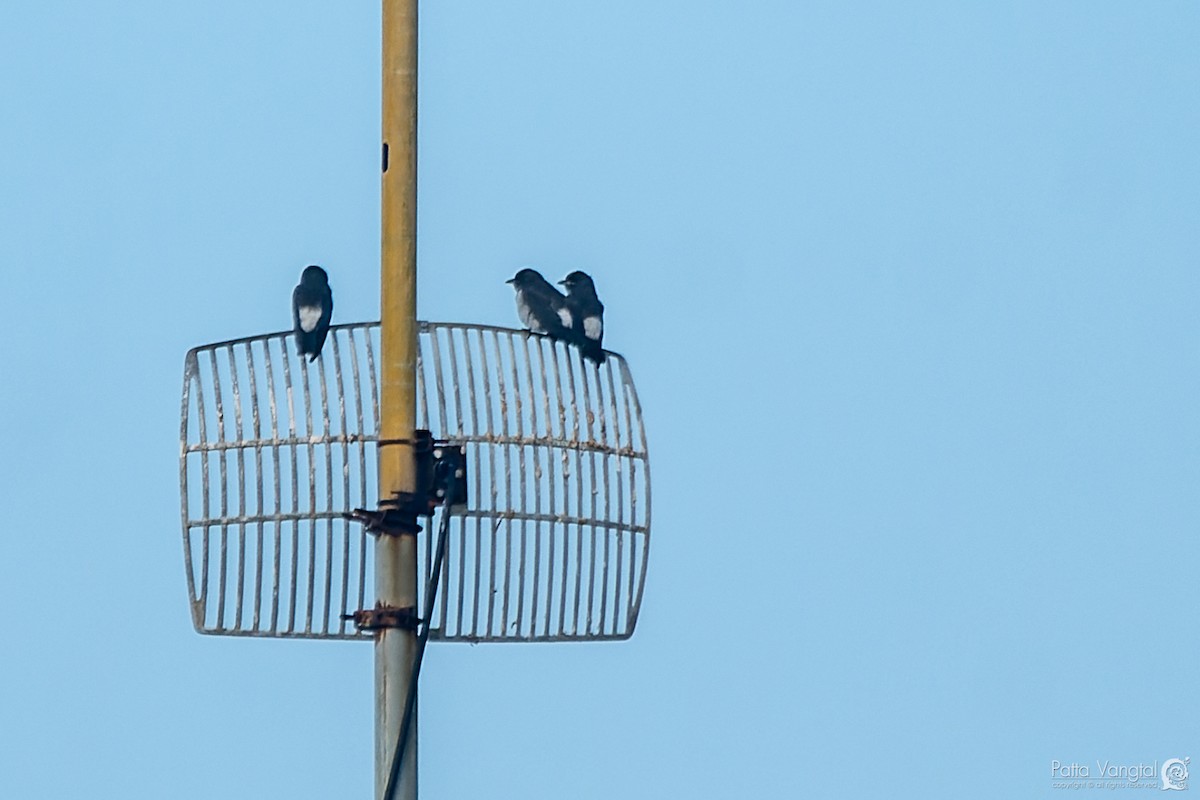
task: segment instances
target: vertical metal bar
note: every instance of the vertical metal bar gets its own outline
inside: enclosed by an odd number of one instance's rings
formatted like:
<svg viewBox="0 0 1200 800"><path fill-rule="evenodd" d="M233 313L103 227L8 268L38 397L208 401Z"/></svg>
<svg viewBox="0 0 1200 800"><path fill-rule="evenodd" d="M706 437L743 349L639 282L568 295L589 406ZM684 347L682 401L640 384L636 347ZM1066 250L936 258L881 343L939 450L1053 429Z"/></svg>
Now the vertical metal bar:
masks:
<svg viewBox="0 0 1200 800"><path fill-rule="evenodd" d="M375 364L374 347L374 341L369 330L365 337L365 348L367 363L367 371L371 393L371 433L377 440L380 432L380 407L377 369ZM364 608L366 603L365 596L365 584L366 574L364 570L363 575L364 586L360 592L359 608ZM378 469L379 457L378 446L376 446L375 455L375 465ZM368 503L365 483L364 485L364 507ZM365 550L364 552L364 568L365 566ZM364 539L364 548L367 543Z"/></svg>
<svg viewBox="0 0 1200 800"><path fill-rule="evenodd" d="M627 419L632 410L633 418L637 423L640 455L646 472L645 487L645 508L643 514L645 531L642 535L642 549L639 568L639 575L635 589L632 564L637 562L631 561L630 582L631 601L628 624L631 628L635 624L645 579L645 568L648 561L649 541L649 522L651 506L651 486L649 478L649 457L643 416L627 364L622 359L621 364L622 382L625 393ZM633 525L638 525L637 465L639 460L630 458L630 518ZM630 435L633 441L633 431L631 422Z"/></svg>
<svg viewBox="0 0 1200 800"><path fill-rule="evenodd" d="M596 458L594 450L589 447L588 452L590 500L589 551L588 568L587 612L585 618L585 634L592 633L594 591L596 568L596 527L595 522L597 514ZM589 364L580 356L581 382L583 394L588 444L594 443L595 439L594 429L595 413L592 407L589 383Z"/></svg>
<svg viewBox="0 0 1200 800"><path fill-rule="evenodd" d="M417 0L382 0L382 124L383 170L381 181L381 314L382 392L380 411L379 498L414 489L412 450L400 442L412 439L415 423L415 367L418 348L416 323L417 83ZM389 783L417 648L416 632L387 627L375 635L376 753L376 793L379 800L416 800L418 754L416 708L404 747L406 758L392 787ZM376 599L387 606L416 608L416 537L383 535L375 538Z"/></svg>
<svg viewBox="0 0 1200 800"><path fill-rule="evenodd" d="M430 417L429 404L427 395L428 387L428 382L425 377L426 359L421 349L418 348L416 367L416 400L417 404L416 413L417 427L432 430L432 423Z"/></svg>
<svg viewBox="0 0 1200 800"><path fill-rule="evenodd" d="M373 340L369 331L365 337L365 348L367 360L367 370L371 395L371 407L372 427L371 434L378 436L380 429L380 407L379 390L377 378L378 371L375 365L374 348Z"/></svg>
<svg viewBox="0 0 1200 800"><path fill-rule="evenodd" d="M353 508L350 493L350 456L348 440L349 434L347 420L346 401L339 342L340 337L335 332L332 343L333 348L340 428L342 439L342 466L343 488L342 501L346 509ZM342 558L341 591L339 614L338 635L344 634L346 629L345 615L352 612L348 607L350 547L351 530L349 520L343 520L342 539Z"/></svg>
<svg viewBox="0 0 1200 800"><path fill-rule="evenodd" d="M564 400L560 362L560 356L558 343L552 341L549 345L553 365L559 427L558 436L563 440L568 439L566 421L567 408Z"/></svg>
<svg viewBox="0 0 1200 800"><path fill-rule="evenodd" d="M506 506L505 511L505 547L504 570L501 617L501 627L498 635L502 636L508 631L508 624L511 578L511 557L512 521L511 514L514 510L511 467L511 446L508 442L509 435L507 391L504 378L503 359L499 332L493 332L497 364L496 375L500 404L501 434L506 441L503 446L504 462L504 479Z"/></svg>
<svg viewBox="0 0 1200 800"><path fill-rule="evenodd" d="M417 608L428 607L429 603L425 595L429 584L429 579L435 567L432 557L427 557L425 569L418 576ZM437 545L437 533L434 522L434 513L426 516L425 523L421 526L425 529L426 535L427 551L433 551ZM430 615L427 619L427 624L434 628L432 614L436 609L429 607Z"/></svg>
<svg viewBox="0 0 1200 800"><path fill-rule="evenodd" d="M454 327L446 327L455 410L455 415L457 436L461 438L464 434L465 426L460 387L460 376ZM450 573L451 553L447 554L443 561L441 584L444 588L440 594L440 626L444 636L448 628L448 605L450 594ZM465 531L465 521L460 518L459 523L458 551L460 566L464 555L464 549L461 545ZM446 545L447 550L451 549L454 538L448 531ZM463 572L461 568L458 572L460 585ZM449 504L443 509L443 513L449 513ZM448 430L444 435L451 438Z"/></svg>
<svg viewBox="0 0 1200 800"><path fill-rule="evenodd" d="M438 427L434 432L435 437L444 438L449 435L449 427L442 364L443 358L441 352L438 328L431 328L428 335L435 379L436 393L435 397L438 414ZM431 523L426 530L425 564L419 586L428 586L435 545L433 525ZM421 369L420 375L423 384L424 360L419 358ZM430 410L428 423L433 428L432 410Z"/></svg>
<svg viewBox="0 0 1200 800"><path fill-rule="evenodd" d="M196 580L194 569L192 540L193 527L190 523L191 504L190 499L190 491L192 484L190 477L190 436L191 394L193 381L198 383L196 372L196 357L194 351L190 351L185 358L183 393L181 401L180 462L181 522L183 533L184 556L190 609L192 614L194 626L201 630L204 626L204 618L203 609L197 601Z"/></svg>
<svg viewBox="0 0 1200 800"><path fill-rule="evenodd" d="M463 408L462 404L459 381L459 370L457 360L457 347L454 340L454 328L446 328L447 340L449 347L449 365L452 378L452 386L455 412L456 432L461 437L464 432ZM444 430L444 437L451 438L449 430ZM439 382L439 392L441 387Z"/></svg>
<svg viewBox="0 0 1200 800"><path fill-rule="evenodd" d="M256 541L254 597L251 629L256 632L260 630L261 616L263 556L264 552L264 524L262 518L264 514L263 465L262 450L262 433L257 384L256 367L252 343L246 342L245 347L252 416L252 429L255 442L255 461L256 479L255 512L259 519L257 524Z"/></svg>
<svg viewBox="0 0 1200 800"><path fill-rule="evenodd" d="M444 382L442 378L442 343L438 342L438 330L434 329L430 331L430 353L433 357L433 378L437 391L436 397L438 408L438 427L433 433L434 437L445 438L450 432L450 424L446 419L446 392ZM425 372L424 361L421 361L421 379L424 384ZM427 422L433 427L433 417L432 410Z"/></svg>
<svg viewBox="0 0 1200 800"><path fill-rule="evenodd" d="M321 446L325 454L326 504L324 511L333 513L333 490L334 482L332 456L333 444L330 438L331 424L328 401L327 372L325 362L327 356L321 356L318 371L320 389L324 440ZM324 602L321 629L325 634L330 632L330 619L333 565L333 518L327 518L325 522L326 526L326 554L324 577ZM336 333L334 331L332 349L336 351Z"/></svg>
<svg viewBox="0 0 1200 800"><path fill-rule="evenodd" d="M572 354L569 347L564 354L564 359L567 369L567 378L572 414L572 431L571 438L578 478L575 482L576 490L575 516L582 518L583 491L582 476L582 461L580 435L580 418L576 385L572 363ZM575 522L576 565L573 612L572 634L578 634L579 612L582 569L582 522ZM565 577L568 572L568 551L569 527L564 538L563 565L564 584L563 589L563 620L566 616L566 584ZM564 487L564 502L568 504L571 471L570 466L570 451L565 450L563 479ZM561 627L565 630L565 622Z"/></svg>
<svg viewBox="0 0 1200 800"><path fill-rule="evenodd" d="M316 493L316 476L315 449L313 443L313 419L308 362L302 355L299 360L303 385L303 395L305 410L305 433L308 443L306 447L308 472L309 502L308 510L310 515L317 512ZM317 521L314 517L305 522L308 530L308 563L305 605L305 632L312 633L315 587L316 535Z"/></svg>
<svg viewBox="0 0 1200 800"><path fill-rule="evenodd" d="M499 519L497 525L490 526L489 571L489 582L486 590L487 612L485 635L491 635L493 630L496 586L496 557L497 541L496 534L499 527ZM497 433L493 417L493 409L491 395L491 377L494 373L489 369L486 346L481 331L480 341L486 400L487 420L489 435L494 437ZM499 507L495 453L497 446L488 446L491 511L498 515L503 510ZM505 413L502 393L499 408L501 416ZM502 368L499 362L497 346L497 365L495 374L499 374Z"/></svg>
<svg viewBox="0 0 1200 800"><path fill-rule="evenodd" d="M234 348L232 345L226 348L230 371L231 385L234 406L235 434L238 444L237 451L238 497L238 517L242 520L238 526L238 565L236 581L234 624L234 630L241 630L242 626L245 573L245 534L246 524L244 520L246 515L245 466L245 451L241 444L244 440L244 433L241 397L237 374L237 366Z"/></svg>
<svg viewBox="0 0 1200 800"><path fill-rule="evenodd" d="M541 573L541 544L543 523L535 522L535 529L533 592L530 613L531 618L530 635L536 636L538 631L538 616ZM552 436L551 430L548 382L546 372L544 353L545 342L539 339L535 347L538 357L538 369L541 380L543 418L546 440ZM535 488L535 513L542 514L542 470L539 455L542 445L534 443L533 453ZM547 447L547 470L551 496L553 497L552 461L551 452ZM533 435L535 441L540 438L533 412L534 405L531 401L531 418L534 418ZM549 600L551 588L547 588L547 605L546 626L547 632L549 627ZM528 353L528 339L526 342L527 360L532 371L532 359ZM549 535L552 544L553 528L552 523L549 527ZM546 571L552 587L552 569ZM553 515L553 503L551 498L549 514ZM530 380L532 388L532 374Z"/></svg>
<svg viewBox="0 0 1200 800"><path fill-rule="evenodd" d="M291 376L290 362L285 342L281 341L281 361L283 368L288 411L288 431L291 448L290 475L291 479L291 510L294 516L291 525L291 548L288 622L286 631L290 633L295 631L298 574L299 526L298 517L299 509L298 451L295 406Z"/></svg>
<svg viewBox="0 0 1200 800"><path fill-rule="evenodd" d="M597 629L602 634L606 626L610 545L610 531L606 526L599 530L603 538L603 558L600 588L600 608ZM609 443L608 436L607 408L604 399L603 385L600 365L595 365L592 371L596 381L596 397L601 443L607 447ZM610 456L606 448L601 457L602 483L604 499L604 522L611 522L611 502L609 494L608 466ZM593 504L597 486L593 462ZM593 538L597 529L593 528ZM595 571L593 566L593 577Z"/></svg>
<svg viewBox="0 0 1200 800"><path fill-rule="evenodd" d="M616 471L617 513L615 534L616 540L616 570L613 586L613 633L619 633L620 617L620 594L623 570L623 539L625 526L624 517L624 485L622 477L623 470L622 433L611 359L607 359L605 369L608 385L615 442L617 453L615 457ZM606 466L605 480L606 514L608 510L608 498L609 492L608 471ZM629 437L627 431L625 438L628 444Z"/></svg>
<svg viewBox="0 0 1200 800"><path fill-rule="evenodd" d="M576 474L576 515L580 520L576 525L575 549L576 561L572 633L579 635L579 624L583 563L582 559L583 539L583 461L579 407L574 372L572 354L569 350L566 356L566 362L571 393L572 408L574 413L573 432ZM585 398L586 398L586 373L583 373L582 380ZM584 363L581 358L580 363Z"/></svg>
<svg viewBox="0 0 1200 800"><path fill-rule="evenodd" d="M566 410L563 393L560 367L559 350L557 343L551 342L549 346L553 367L559 425L558 437L563 440L567 439L566 428ZM563 478L562 509L560 513L556 500L556 480L554 470L555 450L551 449L548 459L549 469L549 497L552 515L566 515L568 502L565 472L569 456L567 449L559 447L564 473ZM556 526L553 520L550 524L549 535L550 539L547 558L549 578L547 593L547 610L546 635L551 633L550 623L554 592L554 578L557 573L555 558L555 550L557 535ZM562 529L563 567L560 580L562 593L559 610L559 634L563 634L563 620L565 616L566 566L566 555L568 547L567 537L569 533L569 526L564 523Z"/></svg>
<svg viewBox="0 0 1200 800"><path fill-rule="evenodd" d="M280 454L278 411L276 392L276 383L272 366L270 346L271 340L267 339L263 344L265 375L267 381L269 409L271 421L271 449L273 464L273 510L276 515L282 513L281 461ZM282 523L277 520L273 523L273 561L272 600L269 629L272 634L278 631L279 600L281 569ZM286 362L286 349L283 357Z"/></svg>
<svg viewBox="0 0 1200 800"><path fill-rule="evenodd" d="M519 560L517 566L518 584L516 618L513 623L519 632L524 610L525 562L527 530L527 522L526 517L528 510L525 506L528 488L522 414L523 410L522 395L514 336L509 334L508 339L513 385L515 431L517 441L518 477L517 494L515 500L510 496L510 504L513 511L521 514L520 533ZM508 636L509 631L506 627L503 635Z"/></svg>
<svg viewBox="0 0 1200 800"><path fill-rule="evenodd" d="M596 365L594 371L596 382L596 407L600 421L600 442L606 446L600 457L600 481L601 491L604 495L604 523L612 523L612 499L608 493L608 461L611 457L608 453L608 406L605 402L603 366ZM604 555L602 555L602 569L600 581L600 620L596 630L603 634L608 622L608 556L611 550L610 541L610 528L600 528L600 535L604 537Z"/></svg>
<svg viewBox="0 0 1200 800"><path fill-rule="evenodd" d="M218 459L220 478L220 515L223 521L220 526L220 565L218 573L219 590L216 627L219 631L225 628L224 616L226 597L228 524L224 522L228 514L227 450L223 446L219 451ZM209 355L213 380L213 390L216 414L218 444L225 444L225 423L217 356L216 351L210 351Z"/></svg>
<svg viewBox="0 0 1200 800"><path fill-rule="evenodd" d="M468 402L471 418L471 435L477 435L479 430L473 360L468 330L462 330L463 350L468 388ZM457 606L456 634L461 636L463 630L464 600L466 577L465 555L466 551L466 531L467 521L465 517L460 522L459 572ZM467 459L474 462L473 470L474 478L470 481L475 485L476 499L475 508L479 506L480 444L469 445ZM481 521L477 516L475 520L476 537L475 556L476 574L478 574L480 529Z"/></svg>
<svg viewBox="0 0 1200 800"><path fill-rule="evenodd" d="M197 357L195 386L196 390L198 421L198 433L200 452L202 490L201 507L202 520L201 531L201 544L202 548L200 589L197 599L203 614L203 619L207 621L207 606L209 559L209 526L207 521L211 515L210 492L209 459L207 444L207 426L206 417L207 413L203 390L203 382L199 375L200 369Z"/></svg>
<svg viewBox="0 0 1200 800"><path fill-rule="evenodd" d="M363 437L368 435L364 425L364 419L361 382L358 357L358 348L352 328L349 333L353 384L354 388L357 429L357 433ZM359 496L358 507L366 508L368 501L366 441L361 438L355 446L359 457ZM366 553L367 545L366 532L361 532L360 537L357 605L356 609L365 608L366 576ZM371 333L368 328L365 335L366 342L369 352ZM373 364L371 364L371 385L374 390L374 379ZM374 428L369 435L376 435ZM343 613L350 613L348 608Z"/></svg>
<svg viewBox="0 0 1200 800"><path fill-rule="evenodd" d="M483 553L481 531L482 519L476 516L476 558L475 563L472 636L479 636L479 607L482 588L481 578ZM492 409L490 381L484 336L482 330L477 330L478 345L481 362L481 380L483 384L486 432L489 437L493 435ZM487 450L489 465L489 476L492 508L495 509L495 447L489 444L482 447ZM475 507L482 510L482 481L477 478L473 482L475 486ZM477 448L476 476L482 476L482 450ZM488 618L486 631L490 630L491 610L490 593L488 599ZM494 531L491 546L494 550Z"/></svg>
<svg viewBox="0 0 1200 800"><path fill-rule="evenodd" d="M418 345L416 357L415 377L416 385L416 428L429 429L436 439L441 433L435 429L431 416L432 414L427 397L428 382L425 373L428 358L424 354L421 339L427 333L426 328L418 323ZM425 541L424 547L417 547L417 553L424 551L424 566L418 565L417 588L417 608L421 607L421 589L428 586L429 574L433 558L434 536L432 522L423 526Z"/></svg>
<svg viewBox="0 0 1200 800"><path fill-rule="evenodd" d="M479 636L479 585L484 557L484 524L481 517L475 517L475 585L470 616L470 636ZM487 449L487 458L492 458L493 446L485 444L472 446L472 454L475 458L475 478L471 481L475 486L475 510L484 508L484 489L482 489L482 459L479 454L480 449ZM478 404L475 400L474 354L468 341L467 379L470 386L470 422L474 428L476 434L480 434ZM487 417L487 433L492 434L492 401L489 395L485 402ZM484 359L482 377L485 393L489 391L487 387L487 354L480 356ZM474 331L479 338L479 353L484 353L484 332ZM463 330L463 338L467 338L467 332Z"/></svg>

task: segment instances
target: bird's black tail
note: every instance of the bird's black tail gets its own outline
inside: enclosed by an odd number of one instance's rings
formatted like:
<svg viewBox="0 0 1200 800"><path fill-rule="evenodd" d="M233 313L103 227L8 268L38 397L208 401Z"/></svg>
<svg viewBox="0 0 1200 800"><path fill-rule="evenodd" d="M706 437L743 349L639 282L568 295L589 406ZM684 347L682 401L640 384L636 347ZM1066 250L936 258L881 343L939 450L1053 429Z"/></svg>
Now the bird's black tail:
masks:
<svg viewBox="0 0 1200 800"><path fill-rule="evenodd" d="M604 363L606 359L606 355L602 347L597 343L588 341L581 349L582 355L586 358L591 361L598 367Z"/></svg>

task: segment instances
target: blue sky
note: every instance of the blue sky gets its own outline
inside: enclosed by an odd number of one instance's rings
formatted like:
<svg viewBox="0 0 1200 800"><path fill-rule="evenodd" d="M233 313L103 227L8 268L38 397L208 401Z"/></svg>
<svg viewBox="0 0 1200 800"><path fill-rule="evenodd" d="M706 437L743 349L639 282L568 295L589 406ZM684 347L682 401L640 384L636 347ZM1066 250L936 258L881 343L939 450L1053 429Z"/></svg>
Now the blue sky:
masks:
<svg viewBox="0 0 1200 800"><path fill-rule="evenodd" d="M1197 604L1200 287L1200 8L1189 2L837 3L530 2L425 4L421 30L420 311L423 318L516 325L507 278L521 265L592 272L608 309L606 343L629 358L645 408L654 470L653 548L640 624L627 644L431 648L423 676L421 767L425 795L507 798L1052 797L1051 761L1139 763L1200 755ZM0 268L9 334L0 363L0 601L8 621L0 658L0 795L15 797L370 797L372 777L371 647L197 637L188 618L178 525L178 401L184 352L193 345L287 327L289 290L308 262L330 269L341 322L376 318L378 305L378 9L376 3L88 3L48 0L0 8Z"/></svg>

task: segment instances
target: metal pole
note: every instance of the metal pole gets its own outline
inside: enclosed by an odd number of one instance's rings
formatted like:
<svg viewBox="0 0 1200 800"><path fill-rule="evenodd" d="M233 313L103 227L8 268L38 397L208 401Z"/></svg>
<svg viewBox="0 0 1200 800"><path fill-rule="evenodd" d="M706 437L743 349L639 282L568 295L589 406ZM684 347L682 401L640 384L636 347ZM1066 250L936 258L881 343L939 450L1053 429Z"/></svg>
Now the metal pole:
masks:
<svg viewBox="0 0 1200 800"><path fill-rule="evenodd" d="M381 252L381 394L380 439L387 443L379 446L379 496L381 501L414 488L413 453L410 445L415 425L415 369L417 352L416 305L416 133L417 105L417 0L382 0L382 128L383 148ZM375 643L376 728L375 733L376 796L378 800L415 800L417 796L417 729L414 720L398 785L392 798L382 798L400 728L417 642L416 632L392 627L377 631ZM416 537L411 535L379 535L375 545L376 592L379 604L401 608L416 607Z"/></svg>

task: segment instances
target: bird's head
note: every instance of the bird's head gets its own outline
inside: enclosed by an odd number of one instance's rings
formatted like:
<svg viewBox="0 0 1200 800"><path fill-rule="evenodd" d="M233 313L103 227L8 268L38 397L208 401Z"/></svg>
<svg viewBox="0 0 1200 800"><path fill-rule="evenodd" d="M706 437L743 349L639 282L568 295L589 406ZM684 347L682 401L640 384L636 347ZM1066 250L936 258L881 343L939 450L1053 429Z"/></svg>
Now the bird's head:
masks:
<svg viewBox="0 0 1200 800"><path fill-rule="evenodd" d="M577 289L595 291L593 280L587 273L576 270L567 275L563 280L559 281L569 292Z"/></svg>
<svg viewBox="0 0 1200 800"><path fill-rule="evenodd" d="M301 283L311 285L320 285L328 283L328 277L326 271L320 267L315 265L310 265L303 270L301 278Z"/></svg>
<svg viewBox="0 0 1200 800"><path fill-rule="evenodd" d="M541 275L537 271L530 268L523 268L512 278L505 282L517 288L527 287L535 283L540 280L544 280Z"/></svg>

